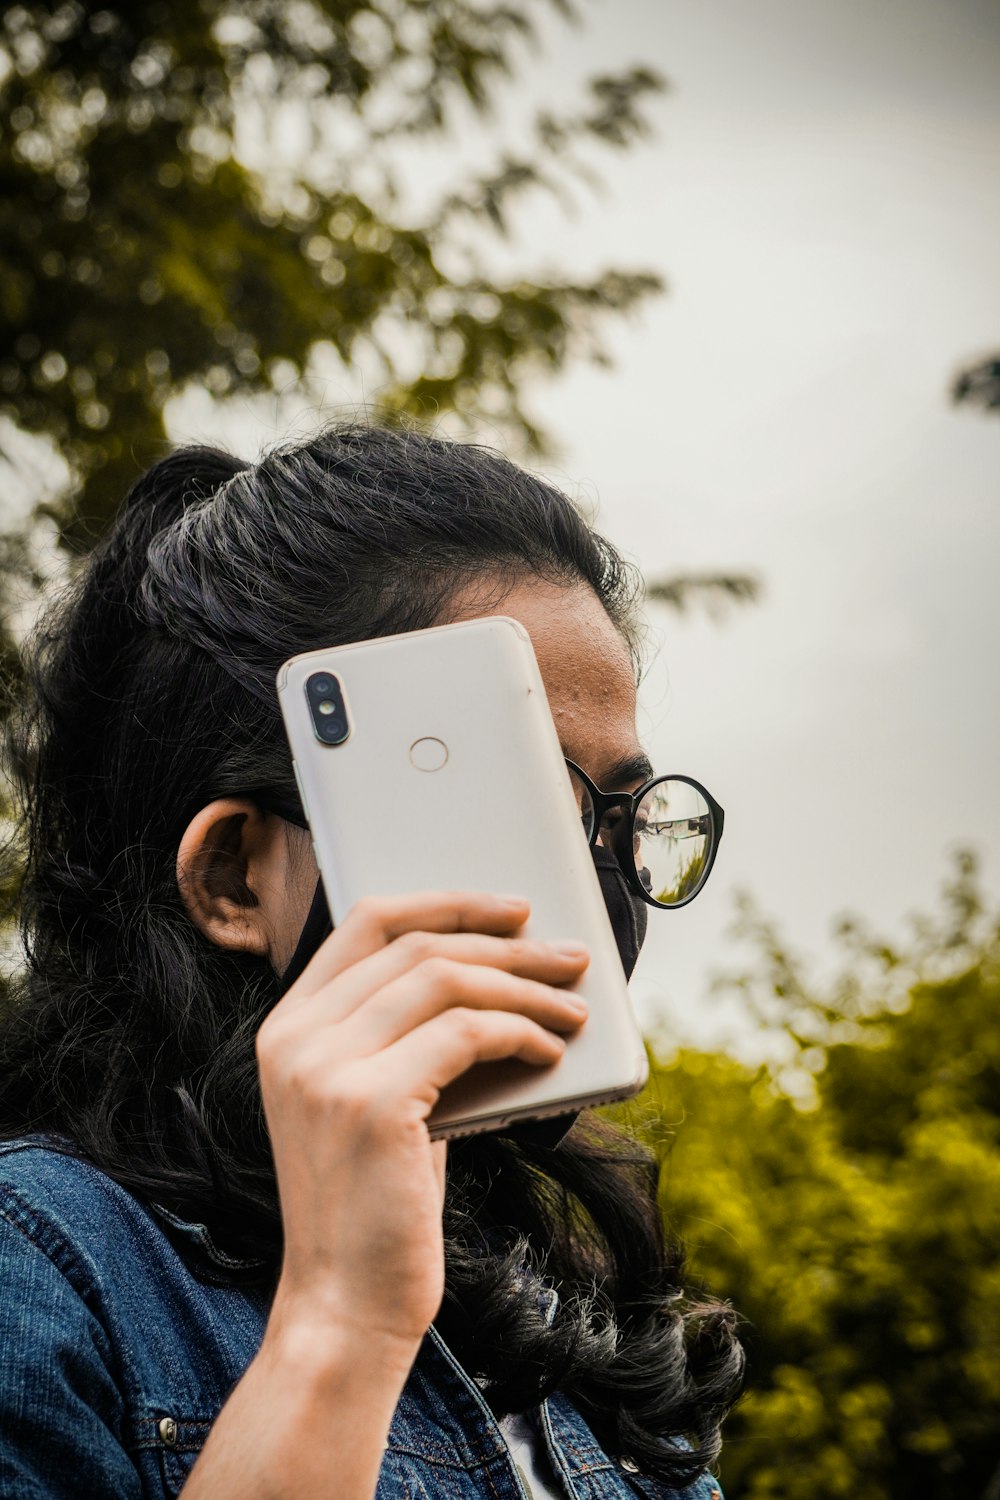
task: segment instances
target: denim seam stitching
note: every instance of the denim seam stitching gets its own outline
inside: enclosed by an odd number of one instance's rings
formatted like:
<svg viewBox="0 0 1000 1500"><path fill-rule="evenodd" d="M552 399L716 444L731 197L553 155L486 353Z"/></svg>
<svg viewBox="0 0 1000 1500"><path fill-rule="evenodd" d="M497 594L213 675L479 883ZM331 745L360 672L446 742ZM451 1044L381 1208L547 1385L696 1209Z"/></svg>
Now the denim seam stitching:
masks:
<svg viewBox="0 0 1000 1500"><path fill-rule="evenodd" d="M16 1204L23 1218L12 1215L7 1209L6 1204L0 1205L0 1216L16 1230L43 1255L85 1304L110 1340L110 1333L91 1304L94 1287L92 1279L88 1277L72 1246L55 1227L51 1220L42 1218L14 1187L0 1180L0 1187L5 1199ZM66 1256L66 1266L60 1265L40 1237L45 1230L49 1230L60 1252Z"/></svg>
<svg viewBox="0 0 1000 1500"><path fill-rule="evenodd" d="M95 1349L121 1401L122 1445L128 1451L127 1437L130 1425L129 1406L122 1380L119 1363L115 1356L114 1340L95 1303L93 1282L87 1276L72 1247L49 1220L42 1218L11 1184L0 1181L5 1200L0 1206L0 1219L7 1223L46 1260L80 1300L101 1331L107 1350L95 1343ZM38 1237L43 1227L50 1230L54 1241L66 1256L67 1267L61 1266ZM7 1210L10 1203L15 1204L24 1218L18 1217ZM69 1273L71 1268L86 1286L80 1287Z"/></svg>
<svg viewBox="0 0 1000 1500"><path fill-rule="evenodd" d="M503 1456L499 1451L481 1459L477 1459L470 1463L445 1459L422 1452L418 1449L391 1443L386 1446L386 1453L398 1456L410 1458L432 1467L450 1470L464 1474L473 1473L479 1470L487 1470L499 1458Z"/></svg>

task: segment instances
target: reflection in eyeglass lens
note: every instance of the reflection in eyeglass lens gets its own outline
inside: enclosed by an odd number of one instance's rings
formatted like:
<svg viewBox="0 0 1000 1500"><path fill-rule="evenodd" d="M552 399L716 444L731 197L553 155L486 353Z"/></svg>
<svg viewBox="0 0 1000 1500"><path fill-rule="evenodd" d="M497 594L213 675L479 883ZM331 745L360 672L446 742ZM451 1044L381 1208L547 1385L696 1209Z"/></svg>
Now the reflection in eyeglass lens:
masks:
<svg viewBox="0 0 1000 1500"><path fill-rule="evenodd" d="M662 905L673 905L688 899L698 888L704 878L710 852L712 825L711 813L702 795L685 781L668 779L657 783L645 796L637 809L633 826L633 851L640 878L648 874L650 894Z"/></svg>

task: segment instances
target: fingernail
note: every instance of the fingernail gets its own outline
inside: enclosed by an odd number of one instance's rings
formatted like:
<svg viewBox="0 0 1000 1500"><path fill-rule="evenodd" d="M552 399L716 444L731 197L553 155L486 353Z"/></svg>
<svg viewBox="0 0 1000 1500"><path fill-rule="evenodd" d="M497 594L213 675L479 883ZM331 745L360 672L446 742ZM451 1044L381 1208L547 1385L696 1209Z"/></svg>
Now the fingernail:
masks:
<svg viewBox="0 0 1000 1500"><path fill-rule="evenodd" d="M551 945L553 951L562 955L569 957L581 957L586 955L588 950L584 944L578 942L568 941L566 942L555 943Z"/></svg>
<svg viewBox="0 0 1000 1500"><path fill-rule="evenodd" d="M528 904L527 899L521 896L515 895L497 895L495 898L499 904L522 907Z"/></svg>
<svg viewBox="0 0 1000 1500"><path fill-rule="evenodd" d="M576 1010L581 1013L585 1013L589 1011L589 1006L587 1001L583 997L572 992L565 992L562 997L568 1006Z"/></svg>

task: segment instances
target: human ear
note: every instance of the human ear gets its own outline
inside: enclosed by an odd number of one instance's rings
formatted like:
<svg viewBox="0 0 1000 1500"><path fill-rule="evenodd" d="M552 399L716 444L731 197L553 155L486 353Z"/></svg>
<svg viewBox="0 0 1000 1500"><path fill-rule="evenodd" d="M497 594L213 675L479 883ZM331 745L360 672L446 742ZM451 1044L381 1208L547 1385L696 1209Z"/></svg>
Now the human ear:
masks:
<svg viewBox="0 0 1000 1500"><path fill-rule="evenodd" d="M189 823L179 843L176 868L179 893L188 915L197 928L218 947L269 957L273 943L272 912L274 893L282 890L287 860L287 847L282 820L264 813L253 801L243 798L219 798L201 809Z"/></svg>

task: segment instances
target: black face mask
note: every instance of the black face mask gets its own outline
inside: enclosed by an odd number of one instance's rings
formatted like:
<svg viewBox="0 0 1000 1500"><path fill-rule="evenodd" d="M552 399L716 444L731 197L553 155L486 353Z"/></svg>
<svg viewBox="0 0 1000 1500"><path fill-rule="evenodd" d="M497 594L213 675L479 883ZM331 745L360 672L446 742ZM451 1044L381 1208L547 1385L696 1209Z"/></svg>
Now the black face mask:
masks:
<svg viewBox="0 0 1000 1500"><path fill-rule="evenodd" d="M626 978L631 977L647 930L648 910L645 902L630 888L612 851L597 845L592 854ZM299 977L333 927L323 887L319 880L310 909L292 957L281 978L283 991L287 990ZM552 1118L527 1122L509 1128L503 1133L527 1144L553 1148L563 1139L578 1117L577 1111Z"/></svg>
<svg viewBox="0 0 1000 1500"><path fill-rule="evenodd" d="M648 905L627 883L617 858L611 850L599 845L591 850L603 897L608 912L626 979L630 978L636 965L641 947L646 935L648 920Z"/></svg>

